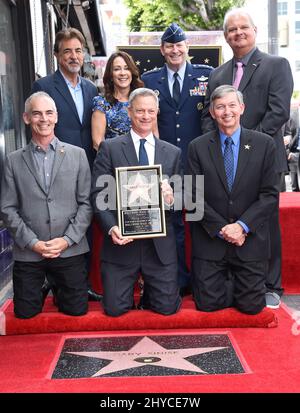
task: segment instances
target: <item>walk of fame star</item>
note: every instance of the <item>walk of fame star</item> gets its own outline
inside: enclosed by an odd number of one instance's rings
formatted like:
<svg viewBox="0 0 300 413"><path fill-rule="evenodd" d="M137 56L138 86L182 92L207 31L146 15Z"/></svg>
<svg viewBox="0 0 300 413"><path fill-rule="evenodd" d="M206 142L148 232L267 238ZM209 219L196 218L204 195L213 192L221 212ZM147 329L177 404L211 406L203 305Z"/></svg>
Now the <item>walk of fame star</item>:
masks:
<svg viewBox="0 0 300 413"><path fill-rule="evenodd" d="M146 364L200 373L201 374L206 374L206 372L192 363L186 360L187 357L215 351L221 350L227 347L212 347L194 348L172 349L167 349L158 344L149 337L144 337L128 351L113 351L71 352L68 353L80 356L110 360L112 362L91 376L94 377L103 376L103 375L133 368L139 367Z"/></svg>
<svg viewBox="0 0 300 413"><path fill-rule="evenodd" d="M130 192L128 201L128 205L132 205L138 200L143 200L150 204L151 203L151 199L149 195L149 191L154 187L155 183L149 183L147 179L142 175L138 172L135 177L134 181L128 184L122 186Z"/></svg>
<svg viewBox="0 0 300 413"><path fill-rule="evenodd" d="M135 335L81 337L66 337L59 358L56 363L51 374L51 379L92 378L115 377L184 376L226 374L242 374L246 371L238 356L229 334L225 333L218 334L196 333L191 334Z"/></svg>

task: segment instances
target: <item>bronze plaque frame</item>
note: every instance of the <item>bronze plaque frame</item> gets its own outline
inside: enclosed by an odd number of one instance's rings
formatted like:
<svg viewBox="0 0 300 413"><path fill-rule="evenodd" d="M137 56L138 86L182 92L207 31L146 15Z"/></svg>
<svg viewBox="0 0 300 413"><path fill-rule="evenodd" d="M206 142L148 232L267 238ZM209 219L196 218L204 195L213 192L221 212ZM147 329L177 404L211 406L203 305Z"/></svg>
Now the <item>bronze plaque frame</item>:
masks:
<svg viewBox="0 0 300 413"><path fill-rule="evenodd" d="M118 223L121 234L124 238L131 238L135 239L142 238L149 238L166 236L166 229L164 205L160 184L162 180L162 170L161 165L148 165L146 166L122 167L116 168L117 207L118 217Z"/></svg>

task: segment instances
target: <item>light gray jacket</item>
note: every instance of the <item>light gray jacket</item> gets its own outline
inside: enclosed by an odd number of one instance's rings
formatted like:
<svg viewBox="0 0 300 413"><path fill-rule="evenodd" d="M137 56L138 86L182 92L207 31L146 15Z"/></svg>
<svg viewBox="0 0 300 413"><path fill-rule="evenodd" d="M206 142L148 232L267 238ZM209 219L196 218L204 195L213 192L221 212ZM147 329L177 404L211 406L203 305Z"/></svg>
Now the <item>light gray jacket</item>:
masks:
<svg viewBox="0 0 300 413"><path fill-rule="evenodd" d="M53 168L50 187L47 194L37 171L33 154L30 145L9 154L6 158L2 179L0 203L0 215L14 240L14 259L20 261L39 261L44 258L30 249L29 244L35 238L44 241L59 237L67 236L74 243L62 253L60 257L70 257L85 253L89 250L85 233L90 224L92 216L92 211L89 199L90 194L91 178L89 165L84 150L69 144L58 141Z"/></svg>

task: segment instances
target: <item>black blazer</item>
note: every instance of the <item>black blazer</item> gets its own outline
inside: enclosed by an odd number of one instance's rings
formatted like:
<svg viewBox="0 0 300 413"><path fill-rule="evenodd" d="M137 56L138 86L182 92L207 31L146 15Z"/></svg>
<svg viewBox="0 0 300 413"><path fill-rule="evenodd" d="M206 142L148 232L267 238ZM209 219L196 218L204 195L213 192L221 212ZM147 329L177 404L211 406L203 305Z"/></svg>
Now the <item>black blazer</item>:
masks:
<svg viewBox="0 0 300 413"><path fill-rule="evenodd" d="M43 91L49 94L53 99L57 107L58 115L58 121L55 128L55 134L61 141L83 148L85 151L91 168L96 153L92 144L91 127L92 105L92 98L98 94L96 86L90 81L81 77L84 106L84 110L82 124L80 121L75 104L67 85L62 75L58 69L54 74L49 75L34 82L32 88L31 93L39 91Z"/></svg>
<svg viewBox="0 0 300 413"><path fill-rule="evenodd" d="M100 260L123 264L129 264L133 262L136 256L137 248L137 244L141 240L136 240L124 246L120 246L113 244L111 238L108 234L109 229L118 224L116 210L110 210L100 211L97 206L97 196L101 196L108 189L97 186L97 177L104 175L109 175L115 177L115 167L135 166L138 165L138 161L132 138L130 134L126 134L115 138L104 141L101 145L95 160L92 175L92 183L91 198L96 218L104 232L104 242ZM181 171L181 153L180 149L167 142L155 138L155 164L162 164L162 174L170 177L174 175L180 175ZM171 212L166 210L166 224L167 236L163 237L153 238L153 242L160 261L164 264L168 264L177 260L175 235L171 221Z"/></svg>
<svg viewBox="0 0 300 413"><path fill-rule="evenodd" d="M267 54L256 49L244 70L244 74L239 85L239 89L243 94L245 106L245 111L241 118L241 125L249 129L253 129L267 134L274 138L276 146L276 172L282 172L287 171L287 162L286 153L282 137L282 127L288 120L290 116L290 103L293 90L293 79L289 62L284 58ZM219 86L225 84L232 84L234 59L232 59L213 71L209 78L207 91L205 101L205 106L202 115L202 130L205 132L217 128L209 114L209 102L211 93Z"/></svg>
<svg viewBox="0 0 300 413"><path fill-rule="evenodd" d="M275 146L273 140L267 135L242 128L238 164L235 178L231 194L228 190L219 133L215 131L210 132L192 141L189 146L188 159L189 173L193 175L204 175L204 215L201 221L191 223L192 243L192 251L194 257L210 260L219 260L224 257L229 243L219 238L217 234L224 225L241 220L249 227L250 231L242 247L234 247L237 255L242 261L263 260L268 259L270 251L269 228L269 220L272 210L276 207L278 194L276 183L276 176L274 167L275 155Z"/></svg>

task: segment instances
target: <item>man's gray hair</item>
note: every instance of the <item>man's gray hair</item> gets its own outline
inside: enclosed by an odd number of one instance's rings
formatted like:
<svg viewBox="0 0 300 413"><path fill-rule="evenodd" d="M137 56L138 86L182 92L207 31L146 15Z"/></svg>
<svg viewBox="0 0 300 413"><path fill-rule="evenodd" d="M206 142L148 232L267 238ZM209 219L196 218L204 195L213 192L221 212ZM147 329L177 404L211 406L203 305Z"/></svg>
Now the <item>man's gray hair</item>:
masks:
<svg viewBox="0 0 300 413"><path fill-rule="evenodd" d="M230 85L222 85L218 87L212 92L212 93L210 97L210 108L213 108L213 105L215 100L223 97L231 93L235 93L237 97L240 104L243 104L244 102L242 93L235 88L234 86Z"/></svg>
<svg viewBox="0 0 300 413"><path fill-rule="evenodd" d="M148 88L138 88L134 90L133 90L129 96L128 106L131 107L134 100L138 97L143 96L141 97L146 97L150 96L153 97L156 103L157 109L159 106L159 101L156 93L152 90Z"/></svg>
<svg viewBox="0 0 300 413"><path fill-rule="evenodd" d="M57 110L55 102L50 95L43 91L39 91L34 93L27 98L25 102L24 109L25 113L31 113L32 107L31 102L32 104L32 100L38 97L43 97L48 99L51 103L55 112L57 112Z"/></svg>
<svg viewBox="0 0 300 413"><path fill-rule="evenodd" d="M229 18L233 16L240 15L244 16L248 18L250 23L252 27L256 27L256 26L252 17L249 13L245 8L233 8L229 10L225 13L223 24L223 30L225 34L227 31L227 23Z"/></svg>

